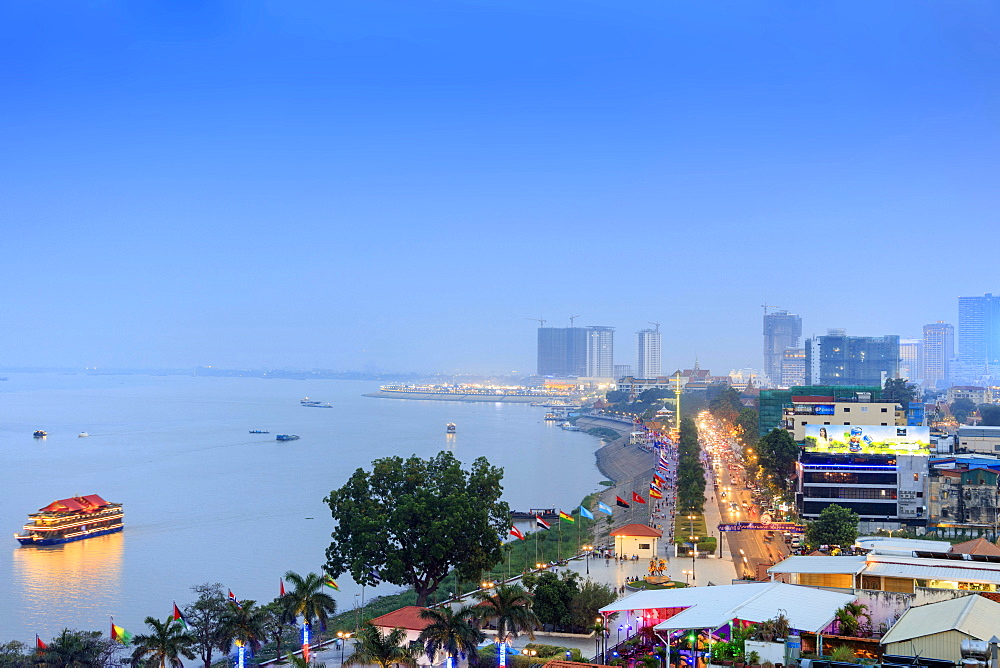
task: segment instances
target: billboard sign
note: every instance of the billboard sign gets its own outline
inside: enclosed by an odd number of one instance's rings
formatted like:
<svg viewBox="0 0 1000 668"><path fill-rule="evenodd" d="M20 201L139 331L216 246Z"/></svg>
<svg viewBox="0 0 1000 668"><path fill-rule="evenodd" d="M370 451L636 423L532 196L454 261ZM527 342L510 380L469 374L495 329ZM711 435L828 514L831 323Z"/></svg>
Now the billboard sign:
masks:
<svg viewBox="0 0 1000 668"><path fill-rule="evenodd" d="M930 455L930 440L929 427L912 426L840 425L817 425L807 424L805 428L805 450L811 452L821 452L851 454L870 454L891 455L895 454Z"/></svg>
<svg viewBox="0 0 1000 668"><path fill-rule="evenodd" d="M814 406L814 414L819 415L834 415L835 409L835 405L825 405L821 404Z"/></svg>
<svg viewBox="0 0 1000 668"><path fill-rule="evenodd" d="M738 523L720 524L716 528L721 532L726 532L752 530L777 531L786 531L790 533L805 533L805 527L794 523L778 522L764 523L766 522L736 522Z"/></svg>

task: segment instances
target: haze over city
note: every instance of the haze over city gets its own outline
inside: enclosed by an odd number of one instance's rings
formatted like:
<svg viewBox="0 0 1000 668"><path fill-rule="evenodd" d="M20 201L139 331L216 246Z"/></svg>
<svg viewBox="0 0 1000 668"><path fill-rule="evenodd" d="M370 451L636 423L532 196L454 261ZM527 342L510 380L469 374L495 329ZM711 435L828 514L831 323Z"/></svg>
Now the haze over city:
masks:
<svg viewBox="0 0 1000 668"><path fill-rule="evenodd" d="M762 303L801 314L804 336L844 327L849 334L918 336L924 323L956 320L957 296L1000 292L996 281L999 10L994 2L848 2L809 6L788 2L710 3L504 2L228 3L208 2L68 5L6 4L0 10L4 97L0 127L6 158L2 167L8 326L0 337L5 367L263 367L531 373L535 365L537 317L555 326L606 325L619 329L616 359L633 360L633 331L662 322L664 372L699 361L719 371L760 364Z"/></svg>

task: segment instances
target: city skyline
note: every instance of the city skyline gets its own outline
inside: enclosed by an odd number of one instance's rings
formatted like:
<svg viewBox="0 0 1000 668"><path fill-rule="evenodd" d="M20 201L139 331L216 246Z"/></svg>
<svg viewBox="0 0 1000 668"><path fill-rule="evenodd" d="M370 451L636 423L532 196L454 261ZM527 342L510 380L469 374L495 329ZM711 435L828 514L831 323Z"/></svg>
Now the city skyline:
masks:
<svg viewBox="0 0 1000 668"><path fill-rule="evenodd" d="M860 3L807 7L788 2L724 6L593 0L581 6L458 0L449 3L239 4L85 5L53 13L33 4L0 7L6 100L0 118L7 159L3 164L5 261L0 269L11 325L0 336L4 367L190 368L196 366L528 374L535 368L535 317L557 325L603 323L620 331L616 360L636 363L631 333L662 322L664 373L700 362L717 371L761 367L760 304L770 304L802 316L804 339L841 327L853 335L919 338L925 323L958 323L957 296L1000 293L992 263L1000 228L995 224L1000 56L990 35L1000 29L1000 9L988 3Z"/></svg>

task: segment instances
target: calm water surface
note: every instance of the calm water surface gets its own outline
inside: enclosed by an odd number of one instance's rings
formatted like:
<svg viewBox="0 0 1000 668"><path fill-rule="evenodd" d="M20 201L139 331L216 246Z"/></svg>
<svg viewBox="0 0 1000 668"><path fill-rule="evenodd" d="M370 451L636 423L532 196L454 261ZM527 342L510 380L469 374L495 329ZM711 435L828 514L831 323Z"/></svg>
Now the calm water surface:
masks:
<svg viewBox="0 0 1000 668"><path fill-rule="evenodd" d="M375 383L324 380L306 381L227 378L13 374L0 385L0 527L8 538L0 538L0 641L52 637L64 627L107 631L110 616L131 632L144 631L143 618L168 616L173 600L181 606L193 600L191 585L220 581L240 598L269 601L278 594L279 577L288 569L304 572L321 570L332 522L321 498L375 458L393 455L427 457L448 448L465 464L481 455L505 469L504 498L515 509L555 506L570 509L595 488L600 477L593 461L599 440L543 422L544 409L519 405L373 399L360 396L377 388ZM20 548L12 536L24 524L27 514L59 498L93 493L125 505L126 529L122 533L49 548ZM337 599L341 609L353 608L361 588L342 575ZM305 396L334 404L333 409L303 408L298 403ZM273 441L277 433L299 434L302 440L282 444ZM458 435L445 436L445 424L457 422ZM31 438L35 428L50 432L44 441ZM271 435L248 435L255 428L269 428ZM398 589L386 584L376 594Z"/></svg>

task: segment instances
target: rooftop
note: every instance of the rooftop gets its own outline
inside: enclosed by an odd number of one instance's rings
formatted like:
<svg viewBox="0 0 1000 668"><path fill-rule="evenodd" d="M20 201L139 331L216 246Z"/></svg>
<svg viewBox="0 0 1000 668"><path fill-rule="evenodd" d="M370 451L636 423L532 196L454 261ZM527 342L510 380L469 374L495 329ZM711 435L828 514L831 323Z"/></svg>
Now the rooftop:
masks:
<svg viewBox="0 0 1000 668"><path fill-rule="evenodd" d="M385 628L402 628L408 630L422 630L431 624L432 620L424 619L419 615L425 608L418 606L407 606L370 620L374 626Z"/></svg>
<svg viewBox="0 0 1000 668"><path fill-rule="evenodd" d="M658 538L662 536L662 531L656 529L642 524L633 523L624 526L609 533L613 536L653 537Z"/></svg>
<svg viewBox="0 0 1000 668"><path fill-rule="evenodd" d="M979 640L989 640L996 631L996 621L1000 616L1000 605L979 595L972 594L948 600L909 608L898 621L881 640L882 644L902 642L920 637L951 630L957 630Z"/></svg>

